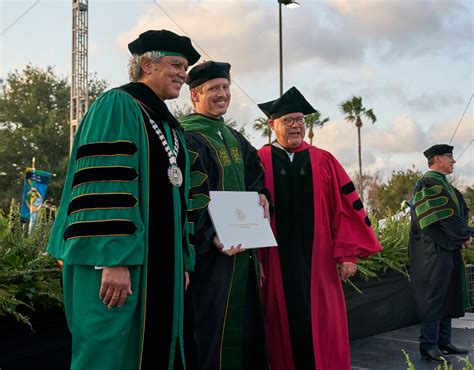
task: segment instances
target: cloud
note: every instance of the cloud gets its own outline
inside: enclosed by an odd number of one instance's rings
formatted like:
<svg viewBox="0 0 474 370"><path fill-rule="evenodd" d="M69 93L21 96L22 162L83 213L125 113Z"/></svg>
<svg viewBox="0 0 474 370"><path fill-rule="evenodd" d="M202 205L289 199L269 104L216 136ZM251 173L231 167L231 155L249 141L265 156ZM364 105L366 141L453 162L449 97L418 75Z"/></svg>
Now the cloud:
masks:
<svg viewBox="0 0 474 370"><path fill-rule="evenodd" d="M367 107L373 108L379 121L374 125L367 123L362 130L363 169L388 171L416 167L423 170L427 167L421 152L434 142L448 142L459 120L458 115L464 110L466 89L471 89L472 67L467 61L472 60L472 23L473 7L465 0L435 1L407 0L385 1L347 0L301 1L301 8L292 10L282 7L283 25L283 42L284 90L295 85L322 114L333 120L322 129L316 130L315 144L332 152L350 168L357 169L357 137L355 128L343 120L337 104L354 95L362 96ZM183 1L173 0L150 5L132 27L118 36L116 42L123 54L128 55L127 44L144 30L166 28L180 34L188 33L205 58L231 62L233 80L231 105L227 117L236 120L239 126L246 123L253 144L259 148L266 141L250 128L251 122L262 114L252 101L261 102L276 98L279 90L278 27L278 5L276 1L215 1L205 0ZM455 149L465 147L472 138L472 114L468 114L454 139ZM179 102L190 104L184 87ZM473 172L460 162L458 167L466 173ZM473 155L471 148L463 156ZM239 86L249 95L250 99L240 90Z"/></svg>
<svg viewBox="0 0 474 370"><path fill-rule="evenodd" d="M377 123L373 125L369 124L364 125L361 132L363 170L373 174L380 171L382 175L387 176L394 170L405 170L413 167L423 171L427 170L425 157L421 153L430 146L436 143L448 143L457 123L453 120L424 128L411 117L407 115L402 115L391 122L385 127L377 127ZM330 121L321 129L315 130L314 145L329 151L335 155L348 171L356 171L358 167L357 138L356 129L353 125L343 121ZM474 145L471 144L463 155L462 159L456 166L458 175L465 184L474 184L474 169L472 164ZM455 146L455 154L461 152L473 138L473 121L474 117L470 115L465 117L464 125L460 125L453 142Z"/></svg>
<svg viewBox="0 0 474 370"><path fill-rule="evenodd" d="M355 126L344 121L329 121L323 128L314 130L315 135L313 144L319 147L329 151L337 156L340 161L345 163L349 166L355 166L358 160L357 153L357 134ZM366 151L363 136L362 141L363 157L365 158ZM365 164L370 163L364 161Z"/></svg>
<svg viewBox="0 0 474 370"><path fill-rule="evenodd" d="M438 30L441 26L440 16L439 12L441 7L447 12L447 1L441 6L438 4L428 1L419 2L398 0L399 1L374 1L352 0L328 0L327 3L336 10L348 21L365 35L369 35L373 37L381 37L394 40L399 39L404 39L408 36L422 32L429 31L433 32ZM450 2L454 5L456 2ZM403 22L399 21L403 18Z"/></svg>
<svg viewBox="0 0 474 370"><path fill-rule="evenodd" d="M365 78L371 78L375 77L377 73L375 69L365 65L360 68L360 75Z"/></svg>
<svg viewBox="0 0 474 370"><path fill-rule="evenodd" d="M460 161L455 164L453 175L459 180L460 186L462 188L466 186L474 187L474 166L472 166L473 154L473 149L471 149L470 154L470 161L466 160L467 161Z"/></svg>
<svg viewBox="0 0 474 370"><path fill-rule="evenodd" d="M277 61L277 54L275 53L278 43L276 27L267 7L256 7L250 2L212 2L206 1L194 2L160 2L159 8L156 4L150 7L144 16L140 18L134 27L117 38L118 45L123 48L140 33L149 29L160 29L165 28L180 34L190 35L194 45L202 55L202 60L208 59L231 61L233 71L245 71L249 73L256 70L265 70L268 66L268 60L274 59L275 65ZM275 44L275 48L267 47ZM180 26L176 25L173 20Z"/></svg>
<svg viewBox="0 0 474 370"><path fill-rule="evenodd" d="M472 43L472 25L469 20L461 21L461 13L465 10L461 0L443 1L411 1L405 0L389 1L335 0L304 2L299 8L292 10L282 7L283 47L285 74L297 73L304 66L321 66L337 71L352 65L357 67L362 78L373 78L377 72L373 66L369 66L365 61L381 58L392 63L399 62L392 57L420 55L445 52L449 48L448 56L460 55L469 56L469 47ZM234 75L244 75L262 78L274 77L279 65L278 8L276 2L264 1L259 2L251 1L218 1L203 0L199 1L162 1L152 4L132 28L117 37L117 44L126 53L126 45L140 33L148 29L167 28L180 34L187 33L202 54L202 59L226 60L231 62Z"/></svg>
<svg viewBox="0 0 474 370"><path fill-rule="evenodd" d="M465 43L472 43L472 22L463 16L468 9L462 0L442 1L431 0L419 1L406 0L388 1L340 0L326 0L328 6L334 10L341 17L341 24L345 24L352 38L368 39L379 42L374 45L388 58L396 55L400 56L405 54L423 56L427 53L437 53L441 50L453 49L453 45L461 45ZM466 44L464 48L470 48Z"/></svg>
<svg viewBox="0 0 474 370"><path fill-rule="evenodd" d="M441 143L448 143L452 139L451 145L455 145L454 153L459 153L474 137L474 115L469 112L463 116L463 120L453 118L446 122L440 122L433 125L429 128L429 134L430 144Z"/></svg>
<svg viewBox="0 0 474 370"><path fill-rule="evenodd" d="M234 72L240 73L264 75L277 70L279 61L278 7L274 3L262 2L257 6L253 1L203 1L193 2L171 1L160 1L159 5L153 4L131 29L117 36L117 44L120 49L126 51L128 43L140 33L150 29L169 29L177 33L190 35L194 44L202 55L202 59L228 60L232 63ZM323 22L315 22L314 15L315 7L310 2L299 9L290 10L283 7L283 47L285 68L294 68L308 61L320 61L326 64L347 65L363 59L363 48L357 39L347 38L343 27L326 27Z"/></svg>
<svg viewBox="0 0 474 370"><path fill-rule="evenodd" d="M367 144L373 150L382 152L405 153L410 153L420 151L426 149L429 141L427 136L420 125L418 125L411 117L404 115L391 122L386 128L382 129L375 127L367 129L367 123L362 129L366 128L366 138Z"/></svg>
<svg viewBox="0 0 474 370"><path fill-rule="evenodd" d="M406 105L414 109L424 111L428 111L439 110L444 108L449 105L460 105L463 103L462 99L458 96L453 96L446 92L437 91L435 92L424 92L421 94L412 98L406 98Z"/></svg>

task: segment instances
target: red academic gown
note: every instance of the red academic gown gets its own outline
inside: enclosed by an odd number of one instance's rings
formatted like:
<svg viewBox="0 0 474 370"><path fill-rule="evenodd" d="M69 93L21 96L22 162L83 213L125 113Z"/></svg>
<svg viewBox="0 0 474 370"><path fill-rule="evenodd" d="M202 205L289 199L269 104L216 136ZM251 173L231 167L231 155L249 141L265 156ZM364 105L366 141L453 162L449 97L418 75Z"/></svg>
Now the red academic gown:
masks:
<svg viewBox="0 0 474 370"><path fill-rule="evenodd" d="M350 369L350 354L345 300L337 267L337 262L348 261L354 262L382 250L372 229L368 218L351 180L342 167L332 154L303 142L298 148L294 149L295 155L293 162L289 162L288 156L283 149L270 145L261 148L259 152L265 171L264 185L270 192L275 202L275 212L272 217L272 225L279 247L259 249L259 255L265 276L262 290L270 361L272 370L303 370L310 369L325 370L329 369L340 370ZM307 269L307 294L303 291L300 298L298 291L305 283L300 284L293 276ZM279 207L283 202L290 205L294 204L294 211L282 208L290 214L280 217L279 229L277 226ZM288 180L289 172L296 171L293 180L282 186L280 180ZM290 262L294 251L304 256L298 261ZM308 182L298 190L292 186L301 181ZM305 233L310 247L300 248L297 243L305 244ZM296 328L308 328L308 335L299 332ZM309 215L312 223L301 229ZM309 350L299 348L309 342ZM309 206L304 200L313 198ZM288 252L282 256L285 244ZM301 193L308 192L301 200ZM276 167L279 173L273 172Z"/></svg>

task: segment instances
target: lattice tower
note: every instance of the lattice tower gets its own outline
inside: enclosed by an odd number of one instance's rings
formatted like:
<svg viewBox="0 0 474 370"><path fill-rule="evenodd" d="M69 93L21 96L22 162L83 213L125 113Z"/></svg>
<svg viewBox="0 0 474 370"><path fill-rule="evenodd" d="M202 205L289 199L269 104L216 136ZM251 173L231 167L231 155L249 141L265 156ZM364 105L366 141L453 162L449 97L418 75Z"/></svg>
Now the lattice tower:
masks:
<svg viewBox="0 0 474 370"><path fill-rule="evenodd" d="M72 148L73 138L79 124L88 107L88 0L72 0L72 75L70 101L70 149Z"/></svg>

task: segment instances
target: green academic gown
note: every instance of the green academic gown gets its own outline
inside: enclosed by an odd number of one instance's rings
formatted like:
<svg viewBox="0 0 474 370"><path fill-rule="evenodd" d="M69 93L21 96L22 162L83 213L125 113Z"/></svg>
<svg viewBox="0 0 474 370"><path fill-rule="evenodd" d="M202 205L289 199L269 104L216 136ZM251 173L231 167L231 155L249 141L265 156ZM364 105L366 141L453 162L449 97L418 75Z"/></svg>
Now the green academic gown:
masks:
<svg viewBox="0 0 474 370"><path fill-rule="evenodd" d="M435 171L429 171L417 182L412 199L411 220L409 243L411 285L420 321L430 321L464 316L464 307L469 306L466 284L465 269L461 253L461 244L470 238L472 231L468 224L469 210L460 192L447 182L445 175Z"/></svg>
<svg viewBox="0 0 474 370"><path fill-rule="evenodd" d="M192 271L194 264L194 253L187 243L186 207L189 185L189 167L184 139L179 124L172 116L164 103L143 83L131 83L107 92L97 99L85 116L76 133L59 211L52 230L48 252L63 262L63 279L65 308L68 325L72 335L72 370L96 370L179 369L185 368L182 332L183 321L184 271ZM99 298L102 271L96 268L105 266L127 266L130 272L132 293L121 308L108 309ZM185 181L180 187L172 186L167 175L169 160L162 142L150 124L149 117L160 127L171 149L175 146L174 131L177 136L179 149L177 160Z"/></svg>
<svg viewBox="0 0 474 370"><path fill-rule="evenodd" d="M216 233L208 213L209 191L254 191L268 194L263 185L263 172L257 152L241 134L225 125L222 119L213 119L197 114L192 114L181 119L188 147L191 165L191 192L190 214L194 227L194 234L189 235L196 251L196 270L191 274L189 311L195 326L193 336L196 341L196 357L188 360L191 369L206 370L263 370L268 368L264 331L263 318L258 286L258 267L255 250L247 250L230 257L218 251L213 244L213 239Z"/></svg>

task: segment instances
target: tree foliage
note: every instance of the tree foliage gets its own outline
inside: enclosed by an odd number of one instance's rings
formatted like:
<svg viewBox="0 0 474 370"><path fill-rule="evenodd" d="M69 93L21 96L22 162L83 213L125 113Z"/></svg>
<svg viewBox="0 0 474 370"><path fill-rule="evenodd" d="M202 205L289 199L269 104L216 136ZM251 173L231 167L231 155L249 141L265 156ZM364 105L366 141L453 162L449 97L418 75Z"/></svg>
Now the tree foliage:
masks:
<svg viewBox="0 0 474 370"><path fill-rule="evenodd" d="M468 186L470 187L466 187L462 192L464 198L468 206L471 210L471 215L474 211L474 187Z"/></svg>
<svg viewBox="0 0 474 370"><path fill-rule="evenodd" d="M264 117L260 117L256 119L255 118L253 125L253 129L261 133L261 136L266 138L268 139L268 143L270 144L272 140L272 131L269 125L268 124L268 118Z"/></svg>
<svg viewBox="0 0 474 370"><path fill-rule="evenodd" d="M241 134L248 140L250 139L250 135L245 129L245 124L240 126L240 129L238 126L237 121L236 121L232 119L227 119L225 118L224 120L226 125L236 130Z"/></svg>
<svg viewBox="0 0 474 370"><path fill-rule="evenodd" d="M381 176L379 172L374 174L364 173L362 178L363 190L364 194L360 197L364 199L364 207L368 213L377 216L379 215L378 210L374 207L376 207L377 199L379 190L382 183ZM358 194L360 195L362 191L360 187L360 176L358 171L355 171L349 174L353 181L356 188Z"/></svg>
<svg viewBox="0 0 474 370"><path fill-rule="evenodd" d="M411 196L417 181L423 174L421 171L409 169L405 171L393 171L387 182L381 184L372 196L371 203L375 215L381 218L385 218L390 214L395 214L400 211L403 201L410 201Z"/></svg>
<svg viewBox="0 0 474 370"><path fill-rule="evenodd" d="M310 140L310 144L313 144L314 132L314 130L313 130L315 126L321 128L330 120L328 116L327 118L321 119L321 115L319 111L316 111L316 112L309 114L305 116L306 127L308 128L308 136Z"/></svg>
<svg viewBox="0 0 474 370"><path fill-rule="evenodd" d="M363 179L365 200L364 205L367 211L373 216L378 219L383 219L391 215L398 213L410 199L416 184L417 180L423 176L423 171L412 169L393 171L387 180L384 183L379 172L373 175L368 174L364 174ZM456 179L459 183L459 179L451 177L448 179L452 184L460 189L469 208L472 210L474 206L474 187L468 187L462 188L456 184ZM357 173L350 173L355 182L359 184L359 178ZM357 191L360 191L357 185Z"/></svg>
<svg viewBox="0 0 474 370"><path fill-rule="evenodd" d="M193 111L194 111L192 106L188 104L179 105L175 103L172 103L170 109L173 115L178 121L182 118L193 113Z"/></svg>
<svg viewBox="0 0 474 370"><path fill-rule="evenodd" d="M14 71L7 76L3 93L0 97L0 187L2 191L0 195L0 208L7 209L11 199L20 199L21 195L25 168L31 167L32 157L36 157L36 168L47 171L53 174L48 191L47 199L58 205L61 193L68 161L69 149L69 108L70 86L66 77L57 76L54 72L53 67L41 68L28 65L21 71ZM92 102L106 87L105 81L97 79L95 75L89 80L89 98Z"/></svg>

